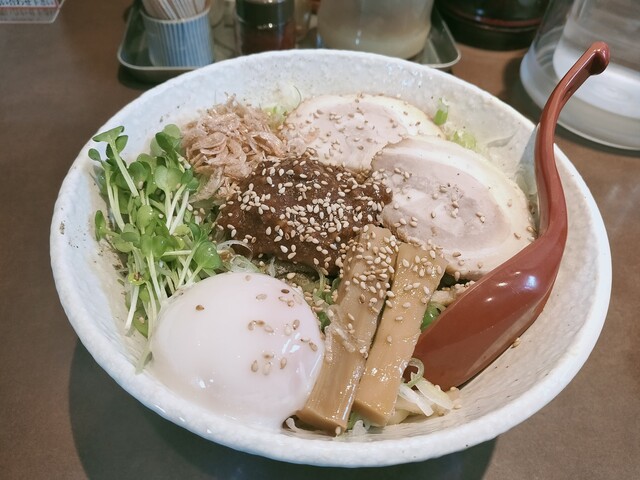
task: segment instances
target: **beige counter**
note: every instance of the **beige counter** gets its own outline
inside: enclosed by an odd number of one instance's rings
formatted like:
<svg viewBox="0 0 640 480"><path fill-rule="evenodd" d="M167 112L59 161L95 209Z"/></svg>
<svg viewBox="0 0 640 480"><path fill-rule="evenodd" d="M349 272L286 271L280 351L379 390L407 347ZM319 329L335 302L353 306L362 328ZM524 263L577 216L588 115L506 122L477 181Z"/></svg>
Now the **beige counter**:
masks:
<svg viewBox="0 0 640 480"><path fill-rule="evenodd" d="M237 452L206 441L158 417L117 386L93 361L70 327L58 299L50 271L48 245L49 226L56 194L66 171L84 143L109 117L148 88L121 72L115 55L124 30L124 14L128 1L67 0L57 21L50 25L0 25L0 478L208 478L223 479L298 478L371 479L392 478L581 479L638 478L640 467L640 319L640 282L637 275L640 265L640 155L600 147L559 128L557 143L574 163L594 195L606 223L613 257L613 290L609 313L601 338L586 365L561 395L530 419L495 440L437 460L382 469L341 470L289 465ZM463 58L452 73L498 96L535 121L540 112L526 96L517 74L523 51L500 53L462 47Z"/></svg>

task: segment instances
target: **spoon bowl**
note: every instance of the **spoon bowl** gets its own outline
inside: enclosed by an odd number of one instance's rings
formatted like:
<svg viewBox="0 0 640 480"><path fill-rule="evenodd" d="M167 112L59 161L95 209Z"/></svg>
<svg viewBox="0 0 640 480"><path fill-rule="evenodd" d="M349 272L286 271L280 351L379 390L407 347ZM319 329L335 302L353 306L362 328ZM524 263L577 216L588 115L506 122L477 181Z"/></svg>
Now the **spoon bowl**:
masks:
<svg viewBox="0 0 640 480"><path fill-rule="evenodd" d="M542 311L554 285L566 243L568 222L565 198L561 180L556 166L554 150L554 134L560 112L573 93L591 76L603 72L609 62L609 48L604 42L596 42L583 54L557 85L547 101L541 116L535 140L535 169L538 192L540 221L538 238L510 259L486 275L467 290L456 302L449 306L419 338L413 355L424 363L426 378L445 389L464 384L487 366L509 347L535 320Z"/></svg>

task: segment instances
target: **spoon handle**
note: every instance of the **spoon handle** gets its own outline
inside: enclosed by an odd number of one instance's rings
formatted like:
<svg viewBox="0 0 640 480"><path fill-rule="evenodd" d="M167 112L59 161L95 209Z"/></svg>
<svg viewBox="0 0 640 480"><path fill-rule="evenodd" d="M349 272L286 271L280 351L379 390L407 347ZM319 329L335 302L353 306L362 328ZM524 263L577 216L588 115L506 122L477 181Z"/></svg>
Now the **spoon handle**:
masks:
<svg viewBox="0 0 640 480"><path fill-rule="evenodd" d="M574 93L590 76L602 73L608 65L609 59L609 47L603 42L595 42L589 47L564 76L556 86L547 100L541 115L535 142L535 157L536 177L538 188L540 220L539 225L539 235L543 235L549 227L550 219L564 217L566 230L566 206L562 187L555 162L554 145L554 133L561 110ZM555 222L554 228L562 228L561 222Z"/></svg>
<svg viewBox="0 0 640 480"><path fill-rule="evenodd" d="M562 79L551 94L543 111L537 133L535 147L535 162L540 214L539 237L513 257L490 272L468 289L457 301L447 308L419 338L413 355L424 363L426 378L445 389L463 384L485 368L509 347L536 319L546 303L556 278L567 237L567 211L561 180L556 166L554 148L554 132L561 109L576 90L591 75L601 73L608 64L609 52L606 44L598 41L590 47Z"/></svg>

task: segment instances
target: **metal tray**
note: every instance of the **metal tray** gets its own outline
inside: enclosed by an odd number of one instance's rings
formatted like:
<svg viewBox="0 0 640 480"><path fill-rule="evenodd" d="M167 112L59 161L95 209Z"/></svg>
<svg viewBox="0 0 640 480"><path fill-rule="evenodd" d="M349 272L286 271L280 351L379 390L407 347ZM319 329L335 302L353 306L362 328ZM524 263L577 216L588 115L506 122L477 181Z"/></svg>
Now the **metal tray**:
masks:
<svg viewBox="0 0 640 480"><path fill-rule="evenodd" d="M192 70L199 67L158 67L151 64L149 57L145 32L138 2L134 2L129 13L125 33L117 54L119 62L123 69L136 79L143 82L158 83ZM442 70L448 70L459 61L461 55L446 24L435 8L432 15L432 26L423 51L411 60ZM219 61L236 56L234 41L234 30L232 10L233 4L227 0L225 13L219 23L212 27L214 40L214 58ZM299 44L300 48L315 48L316 28L312 28L304 39Z"/></svg>

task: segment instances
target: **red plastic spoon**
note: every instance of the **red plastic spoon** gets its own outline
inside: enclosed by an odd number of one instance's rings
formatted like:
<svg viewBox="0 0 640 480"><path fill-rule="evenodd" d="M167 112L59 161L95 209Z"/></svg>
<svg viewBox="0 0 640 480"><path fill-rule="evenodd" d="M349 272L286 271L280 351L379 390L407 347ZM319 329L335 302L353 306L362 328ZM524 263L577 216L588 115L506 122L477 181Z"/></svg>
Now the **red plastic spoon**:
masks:
<svg viewBox="0 0 640 480"><path fill-rule="evenodd" d="M567 238L567 212L562 184L556 167L554 151L554 133L560 111L572 95L589 77L603 72L609 61L609 48L604 42L596 42L584 53L558 84L547 101L542 113L535 142L535 170L538 189L540 220L538 238L509 260L489 273L471 287L456 302L449 306L419 338L414 354L425 365L425 378L445 389L463 384L485 368L512 344L536 319L546 303L556 278Z"/></svg>

